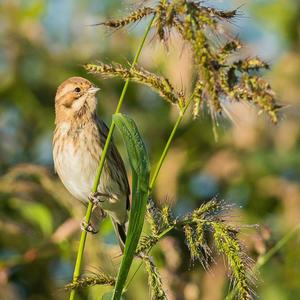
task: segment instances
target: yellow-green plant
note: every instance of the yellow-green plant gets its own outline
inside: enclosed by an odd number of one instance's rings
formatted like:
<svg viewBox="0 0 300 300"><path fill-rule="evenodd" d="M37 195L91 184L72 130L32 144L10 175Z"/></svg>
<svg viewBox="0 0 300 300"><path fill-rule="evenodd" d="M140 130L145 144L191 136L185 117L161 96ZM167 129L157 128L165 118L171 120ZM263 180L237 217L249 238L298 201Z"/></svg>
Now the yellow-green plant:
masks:
<svg viewBox="0 0 300 300"><path fill-rule="evenodd" d="M198 117L200 111L206 107L209 111L214 125L218 115L223 113L223 101L245 101L257 105L261 111L267 113L273 123L277 123L279 107L276 103L274 94L269 84L258 74L258 70L268 68L267 64L257 57L244 59L234 59L243 45L235 38L217 32L221 22L229 22L238 14L237 10L225 11L207 7L198 1L175 0L171 1L159 1L155 7L142 7L123 19L104 21L102 25L118 29L152 15L151 19L133 62L129 67L114 63L110 64L87 64L83 67L89 72L104 77L118 77L124 79L125 83L109 132L93 187L93 191L97 190L107 150L117 122L128 151L133 172L133 206L137 208L131 211L128 234L124 254L115 284L112 280L107 281L103 280L103 284L111 284L115 286L111 299L120 299L134 255L142 260L148 273L152 299L167 299L161 287L161 279L152 259L148 254L152 247L169 232L174 229L183 231L192 259L201 261L204 267L208 267L208 259L212 251L207 239L207 235L212 236L217 251L225 256L229 265L235 288L240 299L250 299L252 295L251 281L252 275L249 260L245 254L237 237L238 230L226 222L226 212L228 208L224 202L214 199L182 218L173 217L169 207L158 208L152 200L152 192L162 165L179 126L191 103L193 104L192 117ZM119 113L130 81L134 81L145 85L157 91L162 98L178 108L179 114L157 164L149 181L149 167L146 151L139 133L133 121ZM137 66L137 62L147 36L152 27L161 41L167 42L171 31L176 30L192 50L195 62L193 71L194 81L193 91L188 95L174 88L168 79ZM87 233L83 232L81 238L72 284L67 286L72 289L70 299L74 299L77 287L90 285L79 277ZM140 238L145 212L147 197L148 199L147 220L151 229L151 235ZM93 205L89 203L85 221L89 222ZM214 39L216 35L221 36L221 44ZM87 278L93 284L98 284L96 279ZM99 279L107 278L102 274Z"/></svg>

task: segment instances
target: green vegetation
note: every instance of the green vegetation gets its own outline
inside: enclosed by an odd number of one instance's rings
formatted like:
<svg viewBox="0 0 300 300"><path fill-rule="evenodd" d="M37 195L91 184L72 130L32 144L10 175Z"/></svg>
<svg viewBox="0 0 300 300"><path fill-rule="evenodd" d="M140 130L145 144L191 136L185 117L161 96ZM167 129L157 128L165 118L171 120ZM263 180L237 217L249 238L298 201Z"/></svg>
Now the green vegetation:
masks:
<svg viewBox="0 0 300 300"><path fill-rule="evenodd" d="M71 294L71 299L211 299L249 299L255 294L264 299L295 299L300 292L300 250L298 237L300 204L299 179L299 120L297 110L300 81L299 35L295 29L299 27L299 5L290 0L282 8L281 1L253 1L249 7L223 9L214 3L190 1L160 1L155 5L133 7L125 2L120 10L119 1L88 1L84 4L54 4L46 1L6 2L0 4L3 24L0 30L3 46L0 55L0 72L4 79L0 82L0 132L2 142L0 146L0 273L1 299L67 299ZM74 74L87 77L100 86L99 113L110 125L108 145L116 126L118 130L114 137L125 161L132 186L132 208L125 252L121 257L109 220L102 221L97 237L80 233L79 223L84 213L83 207L69 195L52 171L51 147L50 143L54 112L54 92L61 81ZM93 189L97 187L106 154L102 157ZM93 209L90 203L85 217L88 222ZM254 12L259 19L244 17L249 11ZM72 275L76 254L78 255L73 280ZM93 13L95 17L91 20L83 17ZM292 104L292 110L282 104ZM263 36L259 41L252 35Z"/></svg>

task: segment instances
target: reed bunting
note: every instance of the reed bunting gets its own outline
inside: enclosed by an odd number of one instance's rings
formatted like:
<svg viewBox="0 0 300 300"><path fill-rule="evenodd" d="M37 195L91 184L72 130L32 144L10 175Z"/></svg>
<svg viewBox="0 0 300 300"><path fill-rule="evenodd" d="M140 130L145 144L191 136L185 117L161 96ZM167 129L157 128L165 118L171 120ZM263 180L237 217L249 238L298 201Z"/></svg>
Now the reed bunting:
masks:
<svg viewBox="0 0 300 300"><path fill-rule="evenodd" d="M106 214L111 217L119 242L121 249L123 250L126 238L126 223L128 219L128 211L130 207L129 197L130 191L126 171L121 157L116 147L112 141L108 150L103 170L98 187L97 193L91 195L91 191L95 177L99 161L108 133L108 128L104 122L99 118L96 111L97 103L96 94L99 89L88 80L80 77L71 77L62 83L58 88L55 99L55 130L53 138L53 156L55 169L64 185L71 194L76 198L86 204L91 201L95 204L93 210L91 222L87 224L82 223L82 228L90 232L96 232L96 227L99 221Z"/></svg>

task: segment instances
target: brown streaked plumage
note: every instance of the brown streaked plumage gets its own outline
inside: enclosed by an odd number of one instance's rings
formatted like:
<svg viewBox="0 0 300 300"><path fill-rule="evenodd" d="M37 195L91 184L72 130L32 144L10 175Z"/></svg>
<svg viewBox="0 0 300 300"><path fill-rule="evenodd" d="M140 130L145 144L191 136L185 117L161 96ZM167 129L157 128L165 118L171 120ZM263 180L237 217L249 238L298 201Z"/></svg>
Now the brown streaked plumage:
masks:
<svg viewBox="0 0 300 300"><path fill-rule="evenodd" d="M95 177L98 164L108 133L108 129L104 122L99 119L96 112L97 101L95 95L98 90L90 81L80 77L71 77L60 85L57 91L55 99L55 130L53 138L53 156L55 169L64 185L74 197L87 204ZM121 156L112 141L108 152L98 188L98 193L97 198L100 203L93 212L93 217L92 224L103 215L103 211L111 217L122 248L125 241L125 224L128 218L130 188L128 182L126 171Z"/></svg>

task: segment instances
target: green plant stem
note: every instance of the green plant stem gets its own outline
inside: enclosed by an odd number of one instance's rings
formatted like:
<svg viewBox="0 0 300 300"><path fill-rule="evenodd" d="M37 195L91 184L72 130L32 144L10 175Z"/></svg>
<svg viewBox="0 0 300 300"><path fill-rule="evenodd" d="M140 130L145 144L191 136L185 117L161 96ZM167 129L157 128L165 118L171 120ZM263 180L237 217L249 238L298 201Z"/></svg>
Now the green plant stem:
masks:
<svg viewBox="0 0 300 300"><path fill-rule="evenodd" d="M177 130L183 119L184 115L190 104L193 98L193 93L189 98L184 107L181 109L176 121L171 132L167 142L164 148L159 160L157 164L151 180L149 186L148 194L150 196L152 192L156 182L157 178L170 147L171 143L173 140ZM124 289L125 290L126 290L143 263L143 261L141 261L136 270L132 276L128 281ZM158 236L158 239L160 239L170 231L178 225L179 224L174 224L168 228L164 231Z"/></svg>
<svg viewBox="0 0 300 300"><path fill-rule="evenodd" d="M108 149L111 141L115 125L114 121L112 121L108 134L104 148L101 155L97 171L92 190L92 194L96 192L98 187ZM87 235L87 231L82 231L78 251L74 270L72 282L76 281L80 274L83 256ZM151 28L154 20L155 16L153 16L147 27L145 31L141 42L136 53L131 67L133 68L136 64L140 56L141 52ZM121 94L119 100L115 113L116 114L120 112L128 87L130 79L127 79L125 83ZM90 222L93 206L92 202L89 202L85 217L86 224ZM70 300L74 300L76 295L76 288L70 292Z"/></svg>
<svg viewBox="0 0 300 300"><path fill-rule="evenodd" d="M177 119L174 125L170 135L162 153L156 167L149 185L149 195L151 194L156 182L159 173L161 169L162 165L169 150L172 141L178 128L182 121L185 113L188 107L192 100L193 96L194 95L191 95L183 108L181 109Z"/></svg>
<svg viewBox="0 0 300 300"><path fill-rule="evenodd" d="M157 179L159 173L166 156L169 150L171 143L180 124L184 115L180 114L174 126L166 144L158 163L156 167L152 178L149 187L149 193L150 195L152 191Z"/></svg>

